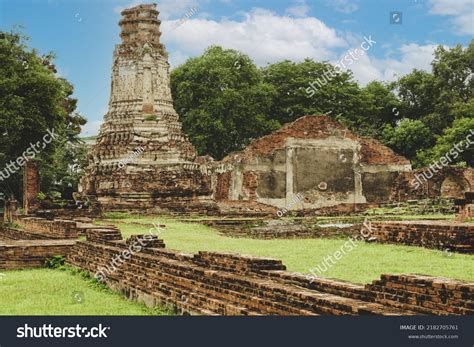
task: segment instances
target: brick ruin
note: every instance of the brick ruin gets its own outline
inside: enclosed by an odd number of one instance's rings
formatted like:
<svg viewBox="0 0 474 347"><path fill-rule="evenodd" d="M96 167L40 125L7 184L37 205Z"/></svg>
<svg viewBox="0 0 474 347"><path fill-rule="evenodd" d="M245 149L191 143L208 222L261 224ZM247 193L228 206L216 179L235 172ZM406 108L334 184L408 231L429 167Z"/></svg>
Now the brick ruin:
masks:
<svg viewBox="0 0 474 347"><path fill-rule="evenodd" d="M80 192L94 201L98 201L104 209L129 209L142 210L156 207L161 208L179 209L184 206L189 210L205 211L210 210L211 178L204 173L197 159L196 150L183 133L173 103L171 95L168 56L164 46L160 42L160 22L156 5L140 5L123 11L120 23L122 43L116 46L113 58L111 92L108 111L104 118L97 141L93 147L89 157L89 164L80 186Z"/></svg>
<svg viewBox="0 0 474 347"><path fill-rule="evenodd" d="M372 237L379 243L388 243L415 246L469 254L474 254L474 224L468 223L457 223L434 221L394 221L390 222L371 222Z"/></svg>
<svg viewBox="0 0 474 347"><path fill-rule="evenodd" d="M360 138L337 122L326 116L305 116L260 139L253 141L244 151L232 154L219 163L222 172L217 175L217 191L216 198L220 200L253 200L287 210L294 209L315 209L345 204L350 206L387 201L390 197L392 182L400 173L412 170L410 162L405 158L396 154L391 150L374 139Z"/></svg>
<svg viewBox="0 0 474 347"><path fill-rule="evenodd" d="M456 199L455 202L457 209L458 214L456 219L459 221L465 221L470 218L474 218L474 192L465 192L464 194L464 198L462 199Z"/></svg>
<svg viewBox="0 0 474 347"><path fill-rule="evenodd" d="M94 275L100 274L109 287L124 294L128 298L141 302L151 307L158 305L172 305L184 313L210 315L319 315L323 314L340 315L404 315L425 314L442 315L453 314L460 315L473 314L474 284L460 281L416 275L383 275L381 280L365 286L342 281L303 275L286 271L286 267L278 260L228 253L202 252L191 254L165 249L164 243L155 241L153 245L142 248L140 252L127 257L127 261L116 267L114 271L104 271L110 267L112 260L130 249L131 240L120 240L116 231L95 230L86 232L87 239L76 244L68 255L67 262Z"/></svg>
<svg viewBox="0 0 474 347"><path fill-rule="evenodd" d="M45 260L58 255L66 256L66 263L89 272L92 276L103 275L103 279L110 288L132 299L151 307L158 305L172 305L181 313L209 315L407 315L421 314L442 315L452 314L459 315L474 314L472 303L474 299L474 283L420 275L383 275L371 284L363 285L343 281L288 272L282 262L274 259L242 255L232 253L200 252L193 254L167 249L163 241L154 236L146 235L133 235L125 241L117 227L70 220L51 220L34 217L18 217L14 226L3 225L0 229L0 269L24 269L44 266ZM127 260L121 263L113 260L120 256ZM147 241L138 252L134 247ZM77 238L85 234L87 239L82 241Z"/></svg>
<svg viewBox="0 0 474 347"><path fill-rule="evenodd" d="M39 203L37 197L40 190L40 179L38 163L29 159L26 163L23 173L23 205L24 213L28 214L38 209Z"/></svg>

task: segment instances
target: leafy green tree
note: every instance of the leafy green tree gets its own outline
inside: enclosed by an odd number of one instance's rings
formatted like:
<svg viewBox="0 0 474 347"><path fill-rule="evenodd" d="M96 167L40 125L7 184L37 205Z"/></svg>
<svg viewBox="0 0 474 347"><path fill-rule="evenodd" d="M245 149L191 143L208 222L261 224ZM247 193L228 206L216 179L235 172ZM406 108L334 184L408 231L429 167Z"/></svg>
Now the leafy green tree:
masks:
<svg viewBox="0 0 474 347"><path fill-rule="evenodd" d="M53 54L40 55L36 50L30 50L26 45L27 38L21 33L0 31L0 170L4 169L6 165L20 157L34 144L38 141L43 142L43 137L50 131L54 133L57 139L61 138L67 141L76 141L81 126L86 122L84 118L74 112L76 105L76 100L72 98L73 88L65 79L57 77L52 62L54 58ZM18 197L21 191L21 170L0 182L1 189L8 194L14 194ZM35 159L47 164L50 158L55 155L59 142L53 141L36 153ZM46 185L41 188L46 191L51 187ZM28 152L27 156L32 157Z"/></svg>
<svg viewBox="0 0 474 347"><path fill-rule="evenodd" d="M445 129L443 135L438 138L434 147L417 154L417 161L422 165L428 165L433 162L439 161L440 158L446 154L448 154L452 161L451 164L462 163L471 167L474 166L474 117L466 118L468 117L456 119L450 128Z"/></svg>
<svg viewBox="0 0 474 347"><path fill-rule="evenodd" d="M368 102L367 96L362 91L354 80L351 72L344 72L338 71L330 64L326 62L315 62L309 58L299 64L289 61L284 61L269 65L263 69L264 81L272 85L277 91L272 103L271 112L272 117L283 124L294 120L304 115L323 114L329 113L333 117L342 121L353 128L357 128L363 133L368 130L362 117L366 112L365 106Z"/></svg>
<svg viewBox="0 0 474 347"><path fill-rule="evenodd" d="M401 111L403 117L422 120L432 131L432 136L441 135L446 128L450 127L453 121L460 116L465 116L464 112L472 112L472 108L466 108L466 104L470 104L474 96L474 39L466 49L459 45L449 49L440 46L435 50L434 59L432 63L432 73L416 70L400 78L395 85L402 104Z"/></svg>
<svg viewBox="0 0 474 347"><path fill-rule="evenodd" d="M264 82L261 73L249 57L234 50L226 50L215 46L209 48L201 57L189 59L171 72L171 86L176 108L183 124L183 128L197 149L200 154L209 154L219 160L232 151L243 149L250 141L277 129L281 124L269 118L271 103L276 94L276 90L270 85Z"/></svg>
<svg viewBox="0 0 474 347"><path fill-rule="evenodd" d="M377 138L381 138L384 129L386 125L391 125L393 128L402 118L401 107L401 103L392 91L393 86L391 84L387 84L377 81L373 81L368 84L362 89L366 96L367 101L365 105L366 110L364 112L362 122L367 124L364 126L368 129L364 134Z"/></svg>
<svg viewBox="0 0 474 347"><path fill-rule="evenodd" d="M403 119L394 127L387 124L383 131L382 137L382 141L393 149L398 153L410 158L414 158L417 152L417 151L428 148L432 144L430 140L430 130L424 123L419 120Z"/></svg>

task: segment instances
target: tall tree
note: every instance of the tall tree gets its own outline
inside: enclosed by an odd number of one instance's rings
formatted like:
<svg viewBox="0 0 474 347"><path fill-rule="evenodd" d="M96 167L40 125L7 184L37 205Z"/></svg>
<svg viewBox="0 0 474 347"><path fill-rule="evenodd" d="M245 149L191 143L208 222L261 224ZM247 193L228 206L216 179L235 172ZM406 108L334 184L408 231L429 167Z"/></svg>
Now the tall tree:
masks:
<svg viewBox="0 0 474 347"><path fill-rule="evenodd" d="M192 58L171 72L171 86L176 108L180 116L184 129L200 154L209 154L217 159L221 159L232 151L243 149L252 139L260 137L278 128L280 124L276 121L269 118L271 103L277 92L272 86L264 82L261 73L249 57L234 50L226 50L215 46L209 48L203 55L197 58Z"/></svg>
<svg viewBox="0 0 474 347"><path fill-rule="evenodd" d="M353 127L357 127L363 132L368 129L363 127L362 116L365 112L365 107L368 101L366 96L353 79L352 73L337 71L334 66L326 62L315 62L309 58L300 63L285 61L269 65L263 69L264 81L272 85L278 91L272 103L271 111L272 117L282 123L292 121L304 115L308 115L328 113L349 125Z"/></svg>
<svg viewBox="0 0 474 347"><path fill-rule="evenodd" d="M52 62L54 58L53 54L40 55L36 50L30 50L26 45L27 38L18 32L0 32L0 170L5 170L9 164L11 169L9 177L3 177L0 183L1 189L10 194L14 193L18 196L21 189L20 181L21 177L20 170L16 170L14 166L19 167L23 160L17 158L26 157L32 157L30 147L38 142L43 144L45 135L51 132L56 140L33 152L35 159L42 162L44 170L62 142L57 139L62 139L66 142L76 141L81 125L85 124L85 119L74 112L76 105L76 100L72 98L73 86L64 79L57 77ZM41 186L46 191L52 187L46 186ZM17 163L12 167L11 163Z"/></svg>

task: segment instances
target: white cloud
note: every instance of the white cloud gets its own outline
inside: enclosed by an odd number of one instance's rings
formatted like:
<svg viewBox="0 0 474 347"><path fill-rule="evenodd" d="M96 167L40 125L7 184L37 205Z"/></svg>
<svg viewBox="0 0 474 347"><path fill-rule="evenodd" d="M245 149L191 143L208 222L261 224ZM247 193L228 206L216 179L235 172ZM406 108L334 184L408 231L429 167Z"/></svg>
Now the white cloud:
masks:
<svg viewBox="0 0 474 347"><path fill-rule="evenodd" d="M431 63L433 59L433 53L438 45L420 45L412 43L401 46L398 50L401 57L397 59L393 58L377 59L370 56L366 54L353 64L350 68L354 73L355 78L363 85L373 80L392 81L405 74L409 73L415 68L420 70L431 71Z"/></svg>
<svg viewBox="0 0 474 347"><path fill-rule="evenodd" d="M294 2L296 2L295 6L287 8L285 12L289 15L297 17L305 17L308 13L310 11L310 7L306 4L306 0L297 0Z"/></svg>
<svg viewBox="0 0 474 347"><path fill-rule="evenodd" d="M358 9L358 5L354 3L354 0L327 0L326 3L327 6L333 7L336 11L348 14L354 12Z"/></svg>
<svg viewBox="0 0 474 347"><path fill-rule="evenodd" d="M461 35L474 35L474 0L429 0L429 4L431 5L430 14L448 16L454 17L452 20L454 24L456 32Z"/></svg>
<svg viewBox="0 0 474 347"><path fill-rule="evenodd" d="M343 38L338 36L335 29L329 27L321 21L313 17L297 18L291 18L284 16L279 16L269 10L255 9L245 14L242 21L223 19L217 21L198 18L190 18L175 29L176 21L162 21L163 42L169 47L173 46L171 61L182 61L182 57L200 55L209 45L218 45L228 48L236 49L248 55L259 65L264 65L269 62L274 62L286 59L300 61L308 57L318 60L328 60L336 57L332 49L348 45Z"/></svg>

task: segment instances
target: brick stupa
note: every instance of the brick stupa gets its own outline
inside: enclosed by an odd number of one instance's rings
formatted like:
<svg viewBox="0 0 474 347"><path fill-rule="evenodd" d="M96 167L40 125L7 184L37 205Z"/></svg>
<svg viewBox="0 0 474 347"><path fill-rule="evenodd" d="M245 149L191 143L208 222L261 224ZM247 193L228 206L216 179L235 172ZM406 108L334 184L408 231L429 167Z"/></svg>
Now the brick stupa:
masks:
<svg viewBox="0 0 474 347"><path fill-rule="evenodd" d="M171 94L168 56L164 45L160 43L160 22L155 4L148 4L125 9L119 24L121 28L121 44L116 46L113 57L111 92L108 109L97 140L89 155L89 165L81 181L79 192L90 199L98 201L105 210L163 208L179 209L209 202L210 189L210 178L206 173L204 167L196 163L196 150L183 133L177 113L174 108Z"/></svg>

